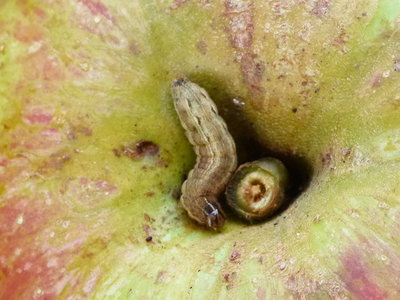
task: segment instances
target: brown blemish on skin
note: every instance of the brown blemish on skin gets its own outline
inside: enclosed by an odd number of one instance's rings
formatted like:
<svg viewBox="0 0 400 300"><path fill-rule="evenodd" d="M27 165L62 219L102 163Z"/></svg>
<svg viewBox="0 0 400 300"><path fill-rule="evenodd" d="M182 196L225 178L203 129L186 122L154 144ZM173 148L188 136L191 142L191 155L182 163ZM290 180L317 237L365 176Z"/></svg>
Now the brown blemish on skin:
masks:
<svg viewBox="0 0 400 300"><path fill-rule="evenodd" d="M151 235L153 231L151 227L147 224L144 224L143 227L144 232L149 236Z"/></svg>
<svg viewBox="0 0 400 300"><path fill-rule="evenodd" d="M331 152L327 152L321 156L321 160L323 164L329 165L333 160L333 154Z"/></svg>
<svg viewBox="0 0 400 300"><path fill-rule="evenodd" d="M320 0L316 1L314 6L312 10L311 9L311 13L319 18L321 18L325 17L329 9L330 4L330 0Z"/></svg>
<svg viewBox="0 0 400 300"><path fill-rule="evenodd" d="M98 237L100 238L96 238L94 241L90 242L90 247L87 247L82 254L82 258L91 258L95 256L95 253L98 253L98 251L103 251L107 249L110 242L110 238L108 237Z"/></svg>
<svg viewBox="0 0 400 300"><path fill-rule="evenodd" d="M167 272L165 271L159 271L157 275L155 283L158 284L164 282L165 282Z"/></svg>
<svg viewBox="0 0 400 300"><path fill-rule="evenodd" d="M154 237L153 230L150 225L146 224L144 224L143 227L144 233L145 231L146 236L145 238L146 242L152 242Z"/></svg>
<svg viewBox="0 0 400 300"><path fill-rule="evenodd" d="M258 258L258 262L261 264L265 263L264 262L264 255L260 255Z"/></svg>
<svg viewBox="0 0 400 300"><path fill-rule="evenodd" d="M236 277L236 272L231 272L233 273L228 273L224 274L224 276L223 277L226 282L232 282Z"/></svg>
<svg viewBox="0 0 400 300"><path fill-rule="evenodd" d="M342 148L341 152L344 157L349 157L352 151L352 149L350 148Z"/></svg>
<svg viewBox="0 0 400 300"><path fill-rule="evenodd" d="M245 1L225 0L225 15L228 18L229 22L227 31L229 35L229 39L232 46L236 51L235 60L239 62L244 81L248 88L250 96L256 98L263 94L262 81L265 69L265 63L261 61L251 48L253 43L254 27L254 9L252 1Z"/></svg>
<svg viewBox="0 0 400 300"><path fill-rule="evenodd" d="M240 252L236 250L233 250L233 251L230 256L229 259L232 262L238 262L238 260L241 256Z"/></svg>
<svg viewBox="0 0 400 300"><path fill-rule="evenodd" d="M394 61L394 69L397 73L398 72L400 71L400 58L396 58Z"/></svg>
<svg viewBox="0 0 400 300"><path fill-rule="evenodd" d="M139 141L141 142L132 143L125 145L121 146L121 148L122 154L126 155L128 157L133 160L137 160L147 156L155 156L159 154L159 146L154 143L150 141ZM113 149L114 154L116 153L115 149L114 151Z"/></svg>
<svg viewBox="0 0 400 300"><path fill-rule="evenodd" d="M265 69L264 61L258 60L255 54L248 53L243 55L240 62L241 70L243 74L245 82L250 89L253 94L258 95L262 93L263 91L262 85L262 81Z"/></svg>
<svg viewBox="0 0 400 300"><path fill-rule="evenodd" d="M70 140L76 140L77 138L75 131L73 127L72 127L70 128L69 128L66 135L69 141Z"/></svg>
<svg viewBox="0 0 400 300"><path fill-rule="evenodd" d="M150 223L151 221L151 223L154 222L154 218L153 220L147 213L144 213L144 219L145 221Z"/></svg>
<svg viewBox="0 0 400 300"><path fill-rule="evenodd" d="M116 157L121 157L121 151L119 149L115 148L111 150L113 151L113 152Z"/></svg>
<svg viewBox="0 0 400 300"><path fill-rule="evenodd" d="M61 170L66 163L71 160L71 156L62 151L60 152L54 153L50 155L49 160L42 164L39 168L39 172L43 174L44 173L48 172L51 170Z"/></svg>
<svg viewBox="0 0 400 300"><path fill-rule="evenodd" d="M92 135L92 131L91 129L87 127L82 125L77 125L79 126L70 126L67 131L67 138L72 141L77 139L80 136L78 135L83 135L87 137L91 136Z"/></svg>
<svg viewBox="0 0 400 300"><path fill-rule="evenodd" d="M173 189L171 195L174 199L179 200L181 195L180 187L177 187Z"/></svg>
<svg viewBox="0 0 400 300"><path fill-rule="evenodd" d="M228 283L226 286L227 289L230 289L234 287L233 282L235 280L237 273L235 272L230 272L232 273L227 273L223 275L224 281Z"/></svg>
<svg viewBox="0 0 400 300"><path fill-rule="evenodd" d="M380 72L375 72L372 76L370 83L370 84L372 88L378 88L382 85L383 81L383 74Z"/></svg>
<svg viewBox="0 0 400 300"><path fill-rule="evenodd" d="M336 47L339 47L343 45L348 42L349 38L349 36L346 32L342 30L338 37L337 37L333 40L332 45Z"/></svg>
<svg viewBox="0 0 400 300"><path fill-rule="evenodd" d="M158 145L154 144L153 142L147 141L142 141L137 143L136 144L136 151L138 155L143 156L153 156L158 154L159 153L159 149Z"/></svg>
<svg viewBox="0 0 400 300"><path fill-rule="evenodd" d="M254 28L253 19L254 15L252 2L248 1L243 1L225 0L225 15L227 15L229 20L229 29L230 41L233 47L237 49L246 49L250 47L252 43L253 39Z"/></svg>
<svg viewBox="0 0 400 300"><path fill-rule="evenodd" d="M131 41L129 44L129 48L130 52L134 54L135 55L139 55L141 53L139 45L134 41Z"/></svg>
<svg viewBox="0 0 400 300"><path fill-rule="evenodd" d="M79 128L80 132L81 133L86 136L87 136L87 137L92 135L92 130L90 128L83 126Z"/></svg>
<svg viewBox="0 0 400 300"><path fill-rule="evenodd" d="M161 167L167 168L169 165L167 162L161 159L159 159L156 164L156 166Z"/></svg>
<svg viewBox="0 0 400 300"><path fill-rule="evenodd" d="M196 48L200 53L204 55L207 54L208 48L207 43L203 40L199 40L196 44Z"/></svg>

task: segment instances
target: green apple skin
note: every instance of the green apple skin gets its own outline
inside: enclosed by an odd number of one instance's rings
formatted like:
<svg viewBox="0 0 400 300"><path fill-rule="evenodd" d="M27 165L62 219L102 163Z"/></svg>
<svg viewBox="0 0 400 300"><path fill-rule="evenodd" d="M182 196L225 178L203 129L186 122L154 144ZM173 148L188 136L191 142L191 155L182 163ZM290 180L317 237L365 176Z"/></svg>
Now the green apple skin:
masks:
<svg viewBox="0 0 400 300"><path fill-rule="evenodd" d="M146 0L119 1L115 0L2 0L0 7L0 299L357 299L400 299L400 3L396 0L266 0L173 0L160 1ZM245 224L230 215L221 232L212 232L198 226L189 219L176 198L183 176L193 167L195 156L175 113L170 92L171 81L184 75L207 89L219 108L238 144L239 157L244 162L255 143L267 152L305 162L303 172L310 175L308 187L274 218L253 225Z"/></svg>

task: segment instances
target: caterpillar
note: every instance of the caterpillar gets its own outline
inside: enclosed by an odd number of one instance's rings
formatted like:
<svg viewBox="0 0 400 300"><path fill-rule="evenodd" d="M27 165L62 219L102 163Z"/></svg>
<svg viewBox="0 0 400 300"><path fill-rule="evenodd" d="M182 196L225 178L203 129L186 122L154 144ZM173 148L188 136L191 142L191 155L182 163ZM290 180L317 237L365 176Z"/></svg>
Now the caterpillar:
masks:
<svg viewBox="0 0 400 300"><path fill-rule="evenodd" d="M286 168L282 162L275 158L268 157L243 164L237 169L237 160L236 147L233 139L228 130L225 122L218 114L216 106L206 91L196 84L184 78L173 81L172 92L174 105L189 142L193 145L197 157L195 167L189 172L188 177L182 186L180 201L190 217L202 225L217 230L225 223L225 215L219 203L218 199L224 188L227 203L238 216L249 222L263 219L271 216L281 207L285 200L285 191L288 185L288 174Z"/></svg>
<svg viewBox="0 0 400 300"><path fill-rule="evenodd" d="M189 141L193 146L197 157L195 166L189 173L181 188L181 196L180 201L190 217L202 225L216 230L224 225L225 220L225 216L218 199L221 194L224 190L229 180L237 166L237 160L236 147L233 139L227 128L225 121L219 116L217 108L205 89L185 78L181 78L172 82L172 94L174 102L174 106Z"/></svg>

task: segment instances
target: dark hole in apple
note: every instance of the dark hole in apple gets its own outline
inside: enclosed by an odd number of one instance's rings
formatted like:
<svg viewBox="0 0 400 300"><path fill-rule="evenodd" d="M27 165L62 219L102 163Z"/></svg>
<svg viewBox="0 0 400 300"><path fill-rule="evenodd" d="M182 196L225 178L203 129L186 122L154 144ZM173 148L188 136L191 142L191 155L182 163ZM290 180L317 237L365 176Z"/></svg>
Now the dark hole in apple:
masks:
<svg viewBox="0 0 400 300"><path fill-rule="evenodd" d="M239 91L232 90L232 87L227 87L223 80L217 79L219 77L208 74L195 73L188 76L189 79L206 89L210 96L217 105L219 113L227 123L228 128L234 139L236 144L238 157L238 166L244 163L260 159L266 157L273 157L281 160L286 167L289 175L289 182L284 203L273 216L265 220L260 220L260 222L272 221L275 217L281 215L289 206L294 204L298 198L308 187L312 178L313 172L312 165L304 158L298 155L290 153L290 151L274 151L264 146L259 142L254 130L253 125L246 117L244 113L244 106L246 97L239 94ZM222 194L221 199L223 209L228 213L228 218L238 220L234 213L225 204L224 197Z"/></svg>

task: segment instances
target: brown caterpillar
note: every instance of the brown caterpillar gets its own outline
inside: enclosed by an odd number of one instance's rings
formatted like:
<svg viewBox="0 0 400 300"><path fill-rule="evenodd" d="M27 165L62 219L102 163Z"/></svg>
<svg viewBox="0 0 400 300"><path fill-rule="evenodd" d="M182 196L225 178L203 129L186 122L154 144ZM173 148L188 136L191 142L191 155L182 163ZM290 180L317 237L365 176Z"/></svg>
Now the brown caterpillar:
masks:
<svg viewBox="0 0 400 300"><path fill-rule="evenodd" d="M174 105L190 143L194 146L194 150L197 156L195 167L190 171L187 179L182 186L182 195L180 199L183 206L191 218L197 221L197 222L210 228L217 229L223 225L225 220L225 216L218 201L219 196L222 193L237 165L237 157L235 144L233 139L228 130L225 122L218 114L217 107L204 89L186 79L178 79L172 83L172 93L174 101Z"/></svg>

